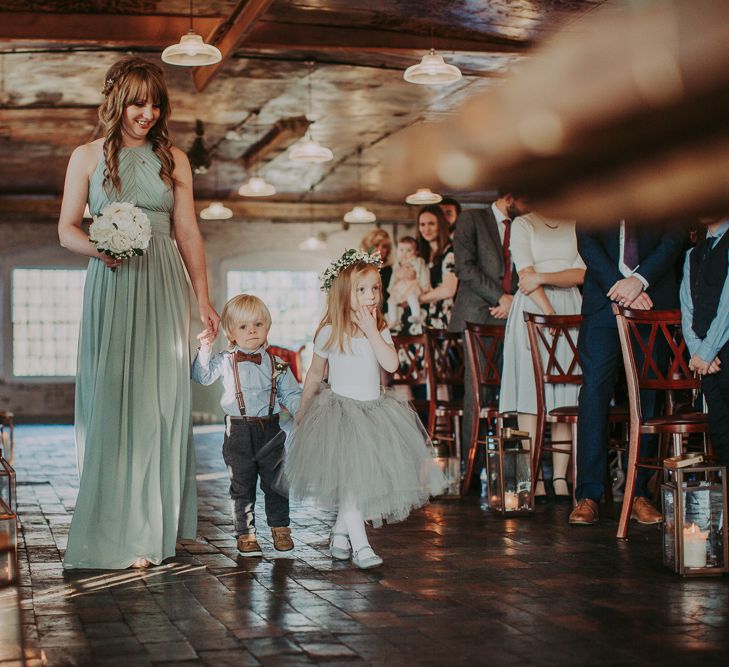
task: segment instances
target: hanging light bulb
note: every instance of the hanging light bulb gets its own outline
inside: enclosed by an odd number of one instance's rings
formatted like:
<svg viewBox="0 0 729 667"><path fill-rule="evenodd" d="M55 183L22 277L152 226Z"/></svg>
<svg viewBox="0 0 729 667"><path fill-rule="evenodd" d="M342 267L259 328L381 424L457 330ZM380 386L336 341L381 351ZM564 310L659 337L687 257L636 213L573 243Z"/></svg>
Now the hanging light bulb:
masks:
<svg viewBox="0 0 729 667"><path fill-rule="evenodd" d="M273 185L268 183L264 178L257 176L253 176L245 183L238 190L239 195L249 197L258 197L271 196L276 194L276 189Z"/></svg>
<svg viewBox="0 0 729 667"><path fill-rule="evenodd" d="M298 245L298 249L304 251L314 251L323 250L327 248L326 239L326 235L322 232L315 235L311 235Z"/></svg>
<svg viewBox="0 0 729 667"><path fill-rule="evenodd" d="M451 83L459 80L462 76L461 71L455 66L447 64L440 55L436 54L432 47L428 54L424 55L420 63L409 67L405 70L403 77L406 81L417 84L428 85L437 85Z"/></svg>
<svg viewBox="0 0 729 667"><path fill-rule="evenodd" d="M233 211L225 206L222 202L216 201L212 202L200 212L200 218L207 220L222 220L231 218L233 215Z"/></svg>
<svg viewBox="0 0 729 667"><path fill-rule="evenodd" d="M319 144L311 135L308 129L303 139L295 144L289 151L289 158L294 161L308 163L320 163L329 161L333 159L333 153L330 149ZM308 89L308 106L307 117L312 117L312 83L314 62L309 60Z"/></svg>
<svg viewBox="0 0 729 667"><path fill-rule="evenodd" d="M419 188L416 192L407 196L405 200L407 204L416 205L423 205L436 204L442 201L442 196L433 192L428 188Z"/></svg>
<svg viewBox="0 0 729 667"><path fill-rule="evenodd" d="M375 213L360 205L356 205L344 215L343 220L348 223L371 223L377 220Z"/></svg>
<svg viewBox="0 0 729 667"><path fill-rule="evenodd" d="M329 161L333 159L333 152L328 148L322 146L307 133L304 138L293 146L289 151L290 160L307 163L320 163Z"/></svg>
<svg viewBox="0 0 729 667"><path fill-rule="evenodd" d="M161 56L162 61L169 64L181 66L203 66L217 63L222 60L222 54L215 46L205 43L200 35L193 30L193 11L192 0L190 0L190 28L186 35L182 36L179 42L164 49Z"/></svg>
<svg viewBox="0 0 729 667"><path fill-rule="evenodd" d="M376 214L361 205L356 205L344 215L343 220L346 223L353 223L357 224L364 223L371 223L376 221ZM358 200L362 200L360 165L361 160L362 146L357 146L357 154L356 165L358 192Z"/></svg>

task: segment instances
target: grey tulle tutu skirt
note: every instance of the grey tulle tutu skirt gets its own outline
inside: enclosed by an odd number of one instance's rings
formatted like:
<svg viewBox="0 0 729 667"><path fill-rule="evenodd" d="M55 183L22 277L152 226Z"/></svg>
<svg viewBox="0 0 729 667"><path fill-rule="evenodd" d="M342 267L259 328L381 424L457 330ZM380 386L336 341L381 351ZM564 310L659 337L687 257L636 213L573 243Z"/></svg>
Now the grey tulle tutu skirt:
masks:
<svg viewBox="0 0 729 667"><path fill-rule="evenodd" d="M310 500L326 509L336 510L343 506L356 508L376 527L384 521L395 522L406 518L411 510L427 503L430 496L442 493L446 485L443 475L432 455L432 449L425 430L413 409L388 391L375 400L359 401L336 394L326 385L322 385L320 392L313 398L302 420L294 429L283 467L282 485L292 500Z"/></svg>

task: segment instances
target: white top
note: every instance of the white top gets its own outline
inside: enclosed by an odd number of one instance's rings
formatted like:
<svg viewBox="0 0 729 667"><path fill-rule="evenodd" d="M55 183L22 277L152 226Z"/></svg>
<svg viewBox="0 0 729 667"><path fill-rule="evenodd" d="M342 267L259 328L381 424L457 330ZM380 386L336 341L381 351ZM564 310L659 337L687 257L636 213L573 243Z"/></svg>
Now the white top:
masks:
<svg viewBox="0 0 729 667"><path fill-rule="evenodd" d="M380 397L380 365L366 336L344 339L344 352L340 351L336 341L331 348L324 350L323 346L330 336L331 326L327 324L318 334L314 342L314 353L329 361L329 383L333 392L343 396L357 400L374 400ZM386 343L393 344L392 337L387 328L380 332Z"/></svg>
<svg viewBox="0 0 729 667"><path fill-rule="evenodd" d="M515 219L512 226L511 253L517 272L529 266L533 266L536 272L555 272L573 268L585 268L585 264L578 253L574 221L555 221L533 212Z"/></svg>
<svg viewBox="0 0 729 667"><path fill-rule="evenodd" d="M497 223L497 227L499 234L501 242L503 245L505 234L506 226L504 222L508 217L504 215L494 202L490 207L495 218Z"/></svg>

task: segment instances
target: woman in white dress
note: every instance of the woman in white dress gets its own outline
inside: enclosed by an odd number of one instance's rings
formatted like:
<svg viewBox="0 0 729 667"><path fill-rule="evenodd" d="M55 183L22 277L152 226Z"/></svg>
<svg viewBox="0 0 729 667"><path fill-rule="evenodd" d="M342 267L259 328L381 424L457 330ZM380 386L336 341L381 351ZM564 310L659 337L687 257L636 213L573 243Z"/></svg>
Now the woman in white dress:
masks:
<svg viewBox="0 0 729 667"><path fill-rule="evenodd" d="M585 265L578 253L574 222L550 220L534 212L513 220L510 249L519 277L519 288L511 307L506 326L500 404L500 412L517 412L519 416L519 428L534 435L536 431L536 392L531 355L526 326L523 317L523 312L564 315L579 314L581 307L581 295L578 288L584 281ZM546 411L566 405L576 405L579 387L572 385L549 385L545 391ZM553 485L557 498L570 498L565 476L570 458L567 454L553 453ZM553 424L552 439L566 441L572 439L568 424ZM541 480L537 483L536 496L544 495L544 486ZM570 355L569 349L562 349L564 356ZM569 445L561 445L562 449L569 451Z"/></svg>

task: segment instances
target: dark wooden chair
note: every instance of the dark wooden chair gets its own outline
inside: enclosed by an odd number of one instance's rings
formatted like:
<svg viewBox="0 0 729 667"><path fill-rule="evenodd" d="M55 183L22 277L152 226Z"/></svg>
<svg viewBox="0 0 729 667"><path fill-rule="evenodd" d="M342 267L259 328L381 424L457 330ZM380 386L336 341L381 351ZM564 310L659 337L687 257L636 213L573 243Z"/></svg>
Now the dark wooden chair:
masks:
<svg viewBox="0 0 729 667"><path fill-rule="evenodd" d="M681 331L681 314L680 310L660 311L642 311L623 309L614 304L612 308L617 320L628 390L630 413L630 430L624 500L618 526L617 537L622 539L627 537L639 468L662 470L663 457L661 452L654 458L640 458L640 436L650 434L670 437L673 444L673 455L680 455L684 449L684 439L691 433L708 433L708 415L702 412L674 412L674 393L683 390L699 390L700 381L689 368L687 347ZM664 414L647 418L643 417L640 393L643 389L665 393ZM707 456L706 441L704 437L704 449Z"/></svg>
<svg viewBox="0 0 729 667"><path fill-rule="evenodd" d="M427 385L426 354L426 337L424 333L419 335L401 335L393 336L393 342L398 355L399 365L398 369L390 375L389 382L390 386L401 386L408 387L412 391L415 387ZM427 425L429 420L430 400L422 398L412 398L410 402Z"/></svg>
<svg viewBox="0 0 729 667"><path fill-rule="evenodd" d="M465 329L465 346L467 354L467 362L470 366L472 389L474 401L469 454L461 491L464 496L470 488L473 475L477 448L482 445L487 449L488 443L486 438L480 439L479 433L482 420L486 420L487 424L497 436L501 428L501 422L497 395L501 382L501 366L505 329L505 325L483 325L466 322ZM490 388L493 400L488 400L486 394Z"/></svg>
<svg viewBox="0 0 729 667"><path fill-rule="evenodd" d="M427 328L425 332L426 340L426 366L429 395L429 416L427 430L431 437L450 443L452 455L460 459L461 450L460 431L460 419L463 415L463 393L465 365L462 338L459 333L452 333L444 330ZM461 389L458 399L456 398L457 388Z"/></svg>
<svg viewBox="0 0 729 667"><path fill-rule="evenodd" d="M302 345L298 350L294 350L274 345L269 345L267 349L276 356L289 364L293 374L297 381L300 383L302 382L302 374L303 366L301 358L301 352L304 348Z"/></svg>
<svg viewBox="0 0 729 667"><path fill-rule="evenodd" d="M579 330L583 320L582 315L546 315L524 312L523 316L526 323L536 387L537 417L536 433L534 434L532 484L536 484L542 469L542 454L546 452L568 454L572 459L573 501L577 477L577 459L576 454L578 409L577 405L562 406L546 411L545 390L548 384L581 385L583 381L577 345ZM571 440L551 440L550 446L544 446L547 425L559 423L570 424ZM626 406L610 407L608 424L627 423L629 415ZM612 487L608 472L605 488L607 505L612 507ZM609 444L613 449L625 449L612 440ZM570 448L566 450L554 446L569 444ZM561 363L557 356L562 356Z"/></svg>

